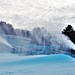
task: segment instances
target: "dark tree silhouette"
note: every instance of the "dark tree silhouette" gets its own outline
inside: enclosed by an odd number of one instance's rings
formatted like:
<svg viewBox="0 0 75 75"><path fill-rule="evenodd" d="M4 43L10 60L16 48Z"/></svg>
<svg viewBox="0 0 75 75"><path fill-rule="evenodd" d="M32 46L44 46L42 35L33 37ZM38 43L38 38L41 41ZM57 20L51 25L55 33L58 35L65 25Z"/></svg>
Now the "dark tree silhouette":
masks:
<svg viewBox="0 0 75 75"><path fill-rule="evenodd" d="M72 26L70 25L69 25L61 32L64 34L69 37L71 41L75 44L75 32Z"/></svg>
<svg viewBox="0 0 75 75"><path fill-rule="evenodd" d="M70 25L69 25L61 32L64 34L69 37L71 41L75 44L75 32L72 26ZM71 49L70 52L73 56L74 54L73 58L74 56L75 58L75 50Z"/></svg>

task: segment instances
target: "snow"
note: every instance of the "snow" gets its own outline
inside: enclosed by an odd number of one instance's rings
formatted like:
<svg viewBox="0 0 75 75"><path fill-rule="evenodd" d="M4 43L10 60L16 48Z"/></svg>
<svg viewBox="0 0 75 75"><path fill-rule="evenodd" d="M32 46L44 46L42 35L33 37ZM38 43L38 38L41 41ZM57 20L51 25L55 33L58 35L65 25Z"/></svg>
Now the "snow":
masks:
<svg viewBox="0 0 75 75"><path fill-rule="evenodd" d="M42 41L42 45L40 44L41 45L37 45L37 41L36 43L35 38L32 37L35 42L32 42L32 40L28 38L21 37L12 35L2 35L2 37L4 37L13 48L14 49L10 51L13 53L16 53L22 55L31 55L46 54L51 54L55 53L53 54L62 53L71 55L72 54L68 53L70 49L75 49L75 47L73 43L65 36L61 34L56 34L54 35L50 34L50 39L47 37L45 43L43 42L45 41ZM45 34L45 30L44 28L42 32L44 31ZM48 33L46 33L45 36L47 36L46 34ZM39 41L39 37L38 38L39 42L41 39ZM40 37L39 33L40 34L39 32L38 37L39 35ZM36 36L35 34L34 37ZM37 34L37 31L36 32Z"/></svg>
<svg viewBox="0 0 75 75"><path fill-rule="evenodd" d="M0 37L0 52L7 52L7 53L11 52L11 51L13 47L8 43L6 39L1 36Z"/></svg>
<svg viewBox="0 0 75 75"><path fill-rule="evenodd" d="M0 61L0 75L75 75L75 71L74 73L75 67L75 59L67 55L61 54L47 55L41 55L27 56L19 56L15 54L13 54L7 53L9 54L5 53L0 53L0 58L1 56Z"/></svg>
<svg viewBox="0 0 75 75"><path fill-rule="evenodd" d="M0 42L12 48L13 48L6 40L6 39L1 36L0 37Z"/></svg>

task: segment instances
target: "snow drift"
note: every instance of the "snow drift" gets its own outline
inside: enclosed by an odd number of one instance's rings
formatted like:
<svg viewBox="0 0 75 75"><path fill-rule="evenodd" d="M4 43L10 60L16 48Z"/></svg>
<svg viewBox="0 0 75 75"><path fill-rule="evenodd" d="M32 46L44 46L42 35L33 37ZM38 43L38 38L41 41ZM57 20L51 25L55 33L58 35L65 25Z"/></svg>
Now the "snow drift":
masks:
<svg viewBox="0 0 75 75"><path fill-rule="evenodd" d="M54 54L54 55L34 55L34 56L18 56L13 54L8 54L8 57L7 57L7 54L3 55L4 56L3 59L1 57L0 60L2 60L0 63L1 64L1 67L3 65L3 66L20 66L20 65L29 65L29 64L33 64L34 65L34 64L43 64L43 63L51 64L52 63L53 64L53 63L67 63L67 62L72 62L72 61L75 61L75 59L67 55L64 55L64 54ZM2 54L0 56L2 56ZM6 61L5 59L7 59ZM6 56L5 56L6 55ZM4 60L3 60L4 59ZM2 61L3 61L3 62ZM1 63L2 62L2 63Z"/></svg>
<svg viewBox="0 0 75 75"><path fill-rule="evenodd" d="M0 54L0 57L3 56L4 56L3 58L0 58L0 70L0 75L58 75L59 74L64 75L62 74L67 75L67 73L73 73L73 75L75 74L75 72L73 72L73 69L75 69L74 64L75 66L75 59L67 55L62 54L48 55L40 55L36 56L38 55L34 56L19 56L11 54L4 54ZM66 71L67 68L68 71ZM8 58L7 56L8 55ZM6 56L6 59L5 57Z"/></svg>

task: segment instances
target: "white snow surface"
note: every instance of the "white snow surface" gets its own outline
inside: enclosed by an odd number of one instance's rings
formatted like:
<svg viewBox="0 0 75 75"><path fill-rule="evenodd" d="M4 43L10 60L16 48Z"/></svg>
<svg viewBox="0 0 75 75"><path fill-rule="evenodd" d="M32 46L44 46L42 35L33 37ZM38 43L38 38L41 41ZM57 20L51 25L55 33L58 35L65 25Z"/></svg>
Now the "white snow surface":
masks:
<svg viewBox="0 0 75 75"><path fill-rule="evenodd" d="M15 54L5 53L0 53L0 75L75 75L75 59L67 55L62 54L48 55L41 55L27 56L19 56Z"/></svg>

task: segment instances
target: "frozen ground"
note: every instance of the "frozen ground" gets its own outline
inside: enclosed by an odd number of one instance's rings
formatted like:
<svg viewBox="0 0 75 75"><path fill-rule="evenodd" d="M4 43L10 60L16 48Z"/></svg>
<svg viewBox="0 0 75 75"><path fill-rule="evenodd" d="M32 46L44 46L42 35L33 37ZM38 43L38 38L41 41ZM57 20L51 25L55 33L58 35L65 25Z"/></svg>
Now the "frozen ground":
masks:
<svg viewBox="0 0 75 75"><path fill-rule="evenodd" d="M52 55L45 55L39 56L41 55L35 56L20 56L12 54L0 53L0 75L75 75L75 59L67 55L60 54Z"/></svg>

